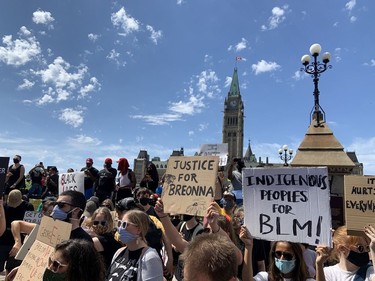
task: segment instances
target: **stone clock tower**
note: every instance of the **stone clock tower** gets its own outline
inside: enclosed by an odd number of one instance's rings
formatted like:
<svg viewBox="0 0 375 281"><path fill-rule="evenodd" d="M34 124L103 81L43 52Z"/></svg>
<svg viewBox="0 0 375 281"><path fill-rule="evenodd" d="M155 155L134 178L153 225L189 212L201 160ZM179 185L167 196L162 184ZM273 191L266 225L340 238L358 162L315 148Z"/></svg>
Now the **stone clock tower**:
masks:
<svg viewBox="0 0 375 281"><path fill-rule="evenodd" d="M222 143L228 143L228 162L232 160L234 157L239 158L243 158L243 142L244 120L244 106L241 97L239 86L237 68L235 68L234 71L230 88L228 95L225 99L224 106L223 131L222 139Z"/></svg>

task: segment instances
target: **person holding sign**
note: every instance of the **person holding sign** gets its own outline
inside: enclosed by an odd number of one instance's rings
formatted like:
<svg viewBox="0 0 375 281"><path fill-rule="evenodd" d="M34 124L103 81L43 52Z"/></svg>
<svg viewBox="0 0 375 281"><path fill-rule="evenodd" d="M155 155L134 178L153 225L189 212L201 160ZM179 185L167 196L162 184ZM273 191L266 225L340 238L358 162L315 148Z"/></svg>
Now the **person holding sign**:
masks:
<svg viewBox="0 0 375 281"><path fill-rule="evenodd" d="M66 240L56 245L54 253L52 253L48 260L48 264L43 275L43 281L100 281L104 281L105 273L104 263L101 257L92 244L84 240ZM14 268L8 275L5 280L8 281L13 281L17 275L18 268Z"/></svg>
<svg viewBox="0 0 375 281"><path fill-rule="evenodd" d="M302 249L300 244L286 241L278 241L274 242L271 248L269 266L268 272L260 272L253 277L252 260L253 239L251 236L246 226L241 226L240 237L245 246L243 271L242 280L245 281L264 281L273 280L313 281L314 279L308 277L308 271L303 258Z"/></svg>
<svg viewBox="0 0 375 281"><path fill-rule="evenodd" d="M316 250L317 251L316 268L316 280L319 281L353 280L357 281L362 280L375 280L374 268L369 263L369 251L371 256L372 261L375 261L375 228L369 225L364 228L364 231L367 236L366 240L364 237L347 235L347 231L346 226L342 226L335 230L333 237L334 248L331 255L338 260L337 264L332 266L324 267L323 266L330 256L330 250L325 246L319 245Z"/></svg>

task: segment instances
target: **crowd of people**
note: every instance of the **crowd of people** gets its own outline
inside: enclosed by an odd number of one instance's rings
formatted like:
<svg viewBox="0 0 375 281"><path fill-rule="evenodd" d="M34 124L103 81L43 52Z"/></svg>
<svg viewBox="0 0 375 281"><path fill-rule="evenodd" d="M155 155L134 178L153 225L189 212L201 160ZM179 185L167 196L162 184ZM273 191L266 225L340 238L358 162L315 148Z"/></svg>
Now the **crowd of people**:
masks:
<svg viewBox="0 0 375 281"><path fill-rule="evenodd" d="M126 158L120 158L117 162L117 169L112 167L112 159L106 157L101 170L96 169L91 158L86 158L86 166L81 169L84 174L84 193L72 190L58 192L59 175L56 166L45 168L42 163L37 164L26 174L19 155L15 155L6 175L4 199L0 199L0 269L9 281L14 280L22 261L14 258L22 247L25 236L32 232L36 224L23 220L26 211L35 211L34 205L27 201L37 197L41 203L35 210L45 215L72 225L69 239L56 245L43 274L43 280L91 280L95 281L140 280L228 281L241 280L300 281L375 280L375 275L372 263L375 257L375 228L370 225L364 226L363 236L349 236L344 225L333 231L333 248L323 245L314 246L286 241L267 241L253 238L244 223L244 210L235 194L242 185L241 171L244 166L240 159L235 159L230 163L227 173L219 169L213 201L207 209L204 218L186 214L167 214L161 196L164 177L160 178L154 163L149 163L143 179L138 184ZM26 188L26 176L30 177L31 184Z"/></svg>

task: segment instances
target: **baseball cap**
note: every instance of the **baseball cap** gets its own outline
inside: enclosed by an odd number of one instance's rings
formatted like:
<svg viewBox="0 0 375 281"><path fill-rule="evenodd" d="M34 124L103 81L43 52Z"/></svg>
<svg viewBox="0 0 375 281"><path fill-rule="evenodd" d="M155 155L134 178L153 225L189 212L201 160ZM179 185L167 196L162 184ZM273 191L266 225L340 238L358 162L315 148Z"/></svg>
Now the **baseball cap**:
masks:
<svg viewBox="0 0 375 281"><path fill-rule="evenodd" d="M86 163L93 163L93 159L91 158L87 158L86 161Z"/></svg>
<svg viewBox="0 0 375 281"><path fill-rule="evenodd" d="M110 158L106 158L105 161L105 163L112 164L112 159Z"/></svg>

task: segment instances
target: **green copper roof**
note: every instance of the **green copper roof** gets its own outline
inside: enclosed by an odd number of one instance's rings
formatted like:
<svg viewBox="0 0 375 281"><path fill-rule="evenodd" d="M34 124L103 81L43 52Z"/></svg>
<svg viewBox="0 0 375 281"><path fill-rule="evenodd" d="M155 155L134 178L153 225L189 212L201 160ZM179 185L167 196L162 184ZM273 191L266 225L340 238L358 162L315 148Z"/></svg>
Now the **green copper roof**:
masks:
<svg viewBox="0 0 375 281"><path fill-rule="evenodd" d="M235 68L234 71L233 75L230 89L228 93L228 97L233 96L240 96L240 92L238 79L237 68Z"/></svg>

